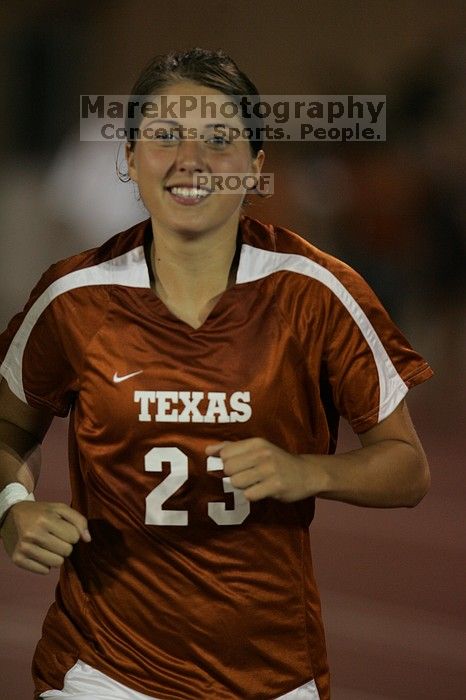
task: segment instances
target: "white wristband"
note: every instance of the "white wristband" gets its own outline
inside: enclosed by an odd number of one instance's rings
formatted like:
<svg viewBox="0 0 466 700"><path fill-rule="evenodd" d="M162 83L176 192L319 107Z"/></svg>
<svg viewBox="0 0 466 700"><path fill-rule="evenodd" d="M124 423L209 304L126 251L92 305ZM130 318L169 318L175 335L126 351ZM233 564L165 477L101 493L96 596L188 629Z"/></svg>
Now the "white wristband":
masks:
<svg viewBox="0 0 466 700"><path fill-rule="evenodd" d="M35 500L33 492L29 493L24 485L18 482L14 482L7 485L0 493L0 525L1 525L5 515L11 506L18 502L26 500L33 501Z"/></svg>

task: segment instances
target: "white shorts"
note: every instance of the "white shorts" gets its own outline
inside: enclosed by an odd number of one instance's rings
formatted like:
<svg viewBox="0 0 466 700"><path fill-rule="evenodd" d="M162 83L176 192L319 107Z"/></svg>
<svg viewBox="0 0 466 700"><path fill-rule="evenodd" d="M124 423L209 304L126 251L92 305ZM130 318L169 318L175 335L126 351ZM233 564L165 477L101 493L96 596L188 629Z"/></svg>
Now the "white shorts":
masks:
<svg viewBox="0 0 466 700"><path fill-rule="evenodd" d="M82 661L78 660L76 664L65 674L63 690L48 690L41 694L40 698L57 698L64 700L159 700L131 689L105 675ZM275 700L319 700L318 691L313 680L308 683L279 697Z"/></svg>

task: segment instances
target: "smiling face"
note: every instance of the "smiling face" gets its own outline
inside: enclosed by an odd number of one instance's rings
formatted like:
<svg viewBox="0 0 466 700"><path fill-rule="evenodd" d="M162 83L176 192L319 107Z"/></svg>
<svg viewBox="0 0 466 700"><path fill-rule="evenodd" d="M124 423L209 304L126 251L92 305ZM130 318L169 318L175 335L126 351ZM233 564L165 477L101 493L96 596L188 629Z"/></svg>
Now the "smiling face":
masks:
<svg viewBox="0 0 466 700"><path fill-rule="evenodd" d="M145 116L140 126L145 137L135 142L134 148L126 147L129 175L138 185L141 197L152 218L154 229L194 235L225 229L236 231L242 203L245 195L244 189L229 193L212 188L210 175L215 174L226 176L232 173L259 174L264 160L263 150L254 157L248 140L228 139L229 127L243 129L244 125L238 117L225 119L217 112L214 119L207 119L201 113L199 96L197 100L198 107L182 119L152 119ZM232 101L228 97L215 90L190 81L180 81L164 87L163 94L175 97L182 95L197 96L205 95L218 104ZM195 178L199 175L204 175L202 188L194 188Z"/></svg>

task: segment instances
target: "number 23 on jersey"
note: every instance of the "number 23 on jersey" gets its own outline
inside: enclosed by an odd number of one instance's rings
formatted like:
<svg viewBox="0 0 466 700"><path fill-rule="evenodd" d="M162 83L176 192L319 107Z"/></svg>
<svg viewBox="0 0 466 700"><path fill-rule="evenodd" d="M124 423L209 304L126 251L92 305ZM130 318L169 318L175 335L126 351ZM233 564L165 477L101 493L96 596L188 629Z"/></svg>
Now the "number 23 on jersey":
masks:
<svg viewBox="0 0 466 700"><path fill-rule="evenodd" d="M147 495L146 502L145 523L149 525L169 526L173 525L182 526L188 525L189 512L185 510L162 509L164 504L188 479L188 456L176 447L155 447L146 454L144 461L145 471L156 472L161 472L164 463L170 464L170 471L166 478ZM244 496L243 492L232 485L229 477L223 477L223 488L225 493L232 493L234 498L234 509L227 510L225 502L208 502L208 515L217 525L239 525L246 519L250 512L250 504ZM222 459L210 456L207 460L207 472L223 470Z"/></svg>

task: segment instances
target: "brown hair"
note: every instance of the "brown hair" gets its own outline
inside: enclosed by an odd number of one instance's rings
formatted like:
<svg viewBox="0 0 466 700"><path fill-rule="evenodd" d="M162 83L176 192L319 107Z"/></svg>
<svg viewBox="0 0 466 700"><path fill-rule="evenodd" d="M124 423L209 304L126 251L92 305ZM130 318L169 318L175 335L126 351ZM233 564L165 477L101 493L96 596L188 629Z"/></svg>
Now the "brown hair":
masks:
<svg viewBox="0 0 466 700"><path fill-rule="evenodd" d="M200 48L194 48L181 52L173 52L163 55L158 55L153 58L140 75L132 88L131 101L138 101L139 97L156 94L160 94L164 87L183 80L189 80L196 83L216 90L228 96L237 96L250 95L260 97L257 88L247 76L241 71L233 60L222 50L211 50ZM256 130L262 126L262 118L247 114L248 126L252 127L253 134L259 138L250 138L250 145L254 158L262 147L263 142ZM135 142L132 136L139 125L140 117L135 121L126 116L125 124L127 139L132 150ZM241 116L246 119L245 106L236 100Z"/></svg>

